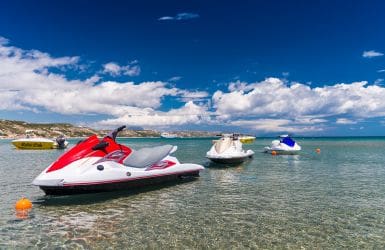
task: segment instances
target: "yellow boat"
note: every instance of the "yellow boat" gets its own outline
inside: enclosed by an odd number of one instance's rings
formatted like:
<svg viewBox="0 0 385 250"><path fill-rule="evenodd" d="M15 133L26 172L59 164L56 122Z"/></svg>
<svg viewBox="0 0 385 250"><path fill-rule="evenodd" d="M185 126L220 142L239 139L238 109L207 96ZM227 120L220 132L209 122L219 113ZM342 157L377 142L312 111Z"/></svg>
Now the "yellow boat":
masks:
<svg viewBox="0 0 385 250"><path fill-rule="evenodd" d="M20 139L16 139L11 142L17 149L48 149L65 148L68 144L67 140L60 145L56 142L58 141L45 138L24 138Z"/></svg>
<svg viewBox="0 0 385 250"><path fill-rule="evenodd" d="M239 139L242 143L246 144L253 143L255 141L255 137L253 136L240 136Z"/></svg>

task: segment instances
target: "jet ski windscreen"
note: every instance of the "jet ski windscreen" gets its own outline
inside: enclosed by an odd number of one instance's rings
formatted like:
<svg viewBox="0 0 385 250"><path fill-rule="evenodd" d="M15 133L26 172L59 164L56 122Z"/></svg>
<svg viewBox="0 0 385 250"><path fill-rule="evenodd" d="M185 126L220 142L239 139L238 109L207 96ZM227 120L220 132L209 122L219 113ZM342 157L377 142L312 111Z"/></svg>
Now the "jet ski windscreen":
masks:
<svg viewBox="0 0 385 250"><path fill-rule="evenodd" d="M282 139L282 143L283 143L291 147L293 147L295 145L295 141L289 137L286 137Z"/></svg>

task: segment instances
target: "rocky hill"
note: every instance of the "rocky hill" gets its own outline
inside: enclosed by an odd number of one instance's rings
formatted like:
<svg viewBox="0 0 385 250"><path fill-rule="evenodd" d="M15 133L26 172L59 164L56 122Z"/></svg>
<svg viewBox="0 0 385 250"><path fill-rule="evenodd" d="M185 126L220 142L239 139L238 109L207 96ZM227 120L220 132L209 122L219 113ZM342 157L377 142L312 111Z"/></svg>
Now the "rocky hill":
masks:
<svg viewBox="0 0 385 250"><path fill-rule="evenodd" d="M64 123L29 123L21 121L0 120L0 136L8 138L15 138L25 136L26 132L37 136L48 137L55 137L59 135L63 134L69 137L82 137L87 136L91 134L98 134L98 131L94 130L90 128L82 127L76 127L70 124Z"/></svg>
<svg viewBox="0 0 385 250"><path fill-rule="evenodd" d="M29 123L22 121L0 120L0 138L15 138L24 137L27 131L31 134L38 136L51 138L56 137L63 134L67 137L86 137L93 134L97 134L99 136L103 136L107 134L110 130L98 130L86 127L79 126L75 126L71 124L67 123ZM120 137L160 137L161 132L152 130L134 129L126 129L119 134ZM180 131L178 132L174 132L177 136L182 137L208 137L213 136L216 134L211 132L197 131Z"/></svg>

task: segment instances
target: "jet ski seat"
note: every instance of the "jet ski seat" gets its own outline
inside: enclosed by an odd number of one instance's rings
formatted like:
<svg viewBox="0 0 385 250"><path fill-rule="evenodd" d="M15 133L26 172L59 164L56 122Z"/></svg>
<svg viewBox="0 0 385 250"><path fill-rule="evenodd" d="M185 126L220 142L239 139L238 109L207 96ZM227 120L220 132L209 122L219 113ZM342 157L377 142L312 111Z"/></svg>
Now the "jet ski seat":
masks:
<svg viewBox="0 0 385 250"><path fill-rule="evenodd" d="M293 147L295 145L295 141L293 140L289 137L285 137L284 139L283 137L282 143L283 143L291 147Z"/></svg>
<svg viewBox="0 0 385 250"><path fill-rule="evenodd" d="M230 148L233 142L231 138L227 137L223 138L222 138L215 143L215 149L218 154L220 154L227 150L229 148Z"/></svg>
<svg viewBox="0 0 385 250"><path fill-rule="evenodd" d="M164 146L160 146L148 148L143 148L138 150L134 150L123 160L123 164L130 167L139 168L145 168L150 166L158 162L170 154L170 153L174 148L174 146L170 145L162 145Z"/></svg>

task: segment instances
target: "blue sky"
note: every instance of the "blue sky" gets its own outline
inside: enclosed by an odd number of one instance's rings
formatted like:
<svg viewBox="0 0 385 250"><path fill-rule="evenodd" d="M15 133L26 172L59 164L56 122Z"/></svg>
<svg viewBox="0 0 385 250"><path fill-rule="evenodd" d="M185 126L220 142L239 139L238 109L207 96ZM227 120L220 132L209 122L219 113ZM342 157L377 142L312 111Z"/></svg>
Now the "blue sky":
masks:
<svg viewBox="0 0 385 250"><path fill-rule="evenodd" d="M123 124L163 130L180 130L184 129L238 131L266 135L288 132L304 135L385 135L385 91L384 86L385 70L385 15L385 4L381 1L253 1L224 2L216 1L1 1L0 6L0 76L1 97L0 114L1 118L41 122L67 122L98 127L112 127Z"/></svg>

